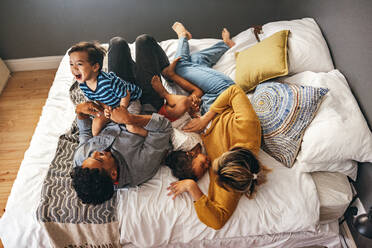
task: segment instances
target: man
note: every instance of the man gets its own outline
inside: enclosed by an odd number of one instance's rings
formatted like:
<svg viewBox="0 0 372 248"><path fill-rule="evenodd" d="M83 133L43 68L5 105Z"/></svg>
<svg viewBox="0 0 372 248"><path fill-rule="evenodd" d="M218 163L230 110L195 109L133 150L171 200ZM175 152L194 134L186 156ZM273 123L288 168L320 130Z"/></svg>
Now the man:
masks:
<svg viewBox="0 0 372 248"><path fill-rule="evenodd" d="M74 159L75 167L72 174L73 184L78 196L83 203L96 204L100 204L111 198L114 192L114 184L119 188L136 186L141 184L152 178L160 167L163 159L167 153L171 149L170 138L172 130L171 124L167 119L160 115L155 113L151 115L140 115L130 114L126 108L122 107L112 110L109 114L110 118L117 123L111 122L96 136L92 136L92 119L88 116L102 111L99 106L92 102L86 102L76 106L76 111L78 118L77 122L79 130L79 146L75 152ZM142 127L147 131L147 135L143 136L129 132L124 125L131 125Z"/></svg>
<svg viewBox="0 0 372 248"><path fill-rule="evenodd" d="M129 113L127 109L130 97L129 91L125 99L126 103L114 109L102 109L99 105L92 102L87 102L77 105L76 109L79 132L79 146L75 152L74 159L75 168L72 174L73 186L83 203L98 204L110 199L114 192L114 184L119 188L136 186L152 178L159 168L164 157L171 148L170 139L172 128L170 122L161 115L154 113L150 115L138 115ZM169 65L168 58L155 39L147 35L141 35L136 40L136 63L132 60L130 50L126 41L120 37L116 37L110 40L108 55L109 71L113 71L122 79L137 84L143 91L140 99L143 112L157 112L165 100L155 92L151 85L151 79L156 75L160 76L161 72ZM107 124L97 136L92 136L92 120L90 116L100 116L104 112L106 117L114 121ZM129 132L126 125L138 126L138 130L133 129Z"/></svg>

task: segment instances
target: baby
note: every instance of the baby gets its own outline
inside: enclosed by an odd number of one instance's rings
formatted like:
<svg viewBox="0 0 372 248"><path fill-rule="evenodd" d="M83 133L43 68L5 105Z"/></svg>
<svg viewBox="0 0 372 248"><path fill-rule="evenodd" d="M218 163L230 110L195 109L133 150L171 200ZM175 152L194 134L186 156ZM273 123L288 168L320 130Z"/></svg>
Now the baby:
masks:
<svg viewBox="0 0 372 248"><path fill-rule="evenodd" d="M119 77L113 72L107 73L102 71L103 59L106 53L105 49L97 42L80 42L71 47L68 53L70 57L70 69L75 78L79 83L80 88L88 99L92 101L97 101L100 106L104 109L120 107L128 108L128 111L134 114L139 114L141 107L139 100L142 94L142 90L136 85L130 82L125 81ZM92 122L92 132L93 136L98 135L101 130L110 120L102 113L97 113ZM136 126L128 125L126 127L129 132L136 133L145 137L148 132L144 129ZM129 93L130 99L124 99L128 94Z"/></svg>

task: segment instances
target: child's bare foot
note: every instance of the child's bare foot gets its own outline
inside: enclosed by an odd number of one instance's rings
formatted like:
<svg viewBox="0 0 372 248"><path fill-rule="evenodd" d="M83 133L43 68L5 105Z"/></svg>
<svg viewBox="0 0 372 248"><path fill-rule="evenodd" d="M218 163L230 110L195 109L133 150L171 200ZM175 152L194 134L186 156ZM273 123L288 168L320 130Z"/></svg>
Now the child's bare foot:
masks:
<svg viewBox="0 0 372 248"><path fill-rule="evenodd" d="M156 75L152 77L151 84L153 88L159 95L160 96L163 98L165 98L167 94L169 94L165 88L164 87L159 77L159 76Z"/></svg>
<svg viewBox="0 0 372 248"><path fill-rule="evenodd" d="M192 36L190 32L185 28L183 24L179 22L175 22L172 26L172 29L177 33L178 37L178 38L185 37L189 40L190 38L191 40Z"/></svg>
<svg viewBox="0 0 372 248"><path fill-rule="evenodd" d="M177 63L181 58L182 57L180 57L176 58L171 64L170 62L170 65L164 68L161 73L166 79L171 80L172 80L172 79L176 73L175 71Z"/></svg>
<svg viewBox="0 0 372 248"><path fill-rule="evenodd" d="M234 46L235 44L235 42L230 39L230 33L225 27L222 31L222 38L223 40L230 48Z"/></svg>

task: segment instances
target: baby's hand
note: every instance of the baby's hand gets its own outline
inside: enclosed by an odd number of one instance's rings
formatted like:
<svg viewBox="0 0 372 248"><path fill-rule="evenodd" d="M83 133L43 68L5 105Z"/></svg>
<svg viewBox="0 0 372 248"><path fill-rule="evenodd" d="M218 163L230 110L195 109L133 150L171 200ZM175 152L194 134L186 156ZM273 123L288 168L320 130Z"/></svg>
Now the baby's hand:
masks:
<svg viewBox="0 0 372 248"><path fill-rule="evenodd" d="M110 107L104 109L104 116L109 119L110 119L112 111L112 107L108 106Z"/></svg>

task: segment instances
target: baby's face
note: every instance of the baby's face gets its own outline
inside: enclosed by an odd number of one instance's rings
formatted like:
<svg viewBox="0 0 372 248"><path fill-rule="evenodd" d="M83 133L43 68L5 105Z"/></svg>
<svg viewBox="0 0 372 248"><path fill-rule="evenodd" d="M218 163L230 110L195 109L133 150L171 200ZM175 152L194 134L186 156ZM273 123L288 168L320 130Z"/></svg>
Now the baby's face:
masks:
<svg viewBox="0 0 372 248"><path fill-rule="evenodd" d="M77 51L70 54L70 67L71 71L74 76L75 80L76 80L80 83L81 83L92 80L96 80L96 74L98 71L99 67L98 63L91 65L91 64L88 59L88 55L87 52L81 51Z"/></svg>

